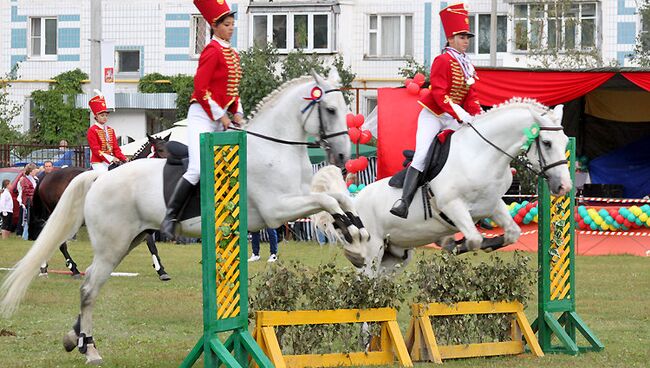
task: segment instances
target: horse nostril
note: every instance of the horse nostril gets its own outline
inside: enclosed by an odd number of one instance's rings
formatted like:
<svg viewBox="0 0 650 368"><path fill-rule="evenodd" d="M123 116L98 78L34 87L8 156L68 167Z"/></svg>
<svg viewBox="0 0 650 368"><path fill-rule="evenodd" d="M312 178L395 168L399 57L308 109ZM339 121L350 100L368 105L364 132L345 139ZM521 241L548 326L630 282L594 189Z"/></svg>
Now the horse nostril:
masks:
<svg viewBox="0 0 650 368"><path fill-rule="evenodd" d="M338 156L339 156L338 160L339 162L343 162L344 160L344 155L341 153L339 153Z"/></svg>

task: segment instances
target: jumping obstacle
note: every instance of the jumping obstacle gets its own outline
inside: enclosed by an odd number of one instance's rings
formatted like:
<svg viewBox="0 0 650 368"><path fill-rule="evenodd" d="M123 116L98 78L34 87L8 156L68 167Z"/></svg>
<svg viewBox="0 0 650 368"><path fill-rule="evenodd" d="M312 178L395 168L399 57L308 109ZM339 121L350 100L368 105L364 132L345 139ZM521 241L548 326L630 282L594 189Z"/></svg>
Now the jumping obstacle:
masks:
<svg viewBox="0 0 650 368"><path fill-rule="evenodd" d="M540 178L538 184L538 188L540 208L538 216L539 222L538 261L539 272L538 279L538 317L533 323L533 330L537 331L539 343L545 353L564 353L575 355L582 351L603 351L604 346L578 315L576 310L575 263L575 221L574 217L575 187L571 190L570 195L557 197L551 195L546 181ZM570 138L567 153L572 182L575 175L575 138ZM577 329L591 346L583 347L578 347L576 337ZM561 345L553 345L552 340L553 336L557 337ZM560 313L560 317L556 319L555 313Z"/></svg>
<svg viewBox="0 0 650 368"><path fill-rule="evenodd" d="M330 367L345 366L393 365L396 355L401 367L413 367L397 322L397 311L392 308L373 308L369 309L315 310L287 311L256 311L256 319L255 338L263 350L270 358L276 368ZM381 334L379 339L380 351L297 355L283 355L275 331L275 327L285 326L351 323L381 323Z"/></svg>
<svg viewBox="0 0 650 368"><path fill-rule="evenodd" d="M524 352L524 345L521 339L520 330L534 355L540 357L544 355L524 313L524 306L519 302L498 302L481 301L477 302L462 302L452 305L441 303L417 304L412 305L411 313L412 317L406 337L406 343L409 348L411 358L416 361L427 360L441 365L443 359L476 357L519 354ZM510 314L513 318L510 331L511 341L506 341L451 345L438 345L430 318L473 314Z"/></svg>
<svg viewBox="0 0 650 368"><path fill-rule="evenodd" d="M227 367L248 367L248 353L252 356L259 367L272 368L272 364L262 351L248 331L248 290L247 239L246 152L246 136L244 132L222 132L201 134L201 176L202 258L203 308L203 335L182 363L180 367L191 367L203 353L205 367L219 367L222 363ZM230 336L222 344L218 333L231 332Z"/></svg>

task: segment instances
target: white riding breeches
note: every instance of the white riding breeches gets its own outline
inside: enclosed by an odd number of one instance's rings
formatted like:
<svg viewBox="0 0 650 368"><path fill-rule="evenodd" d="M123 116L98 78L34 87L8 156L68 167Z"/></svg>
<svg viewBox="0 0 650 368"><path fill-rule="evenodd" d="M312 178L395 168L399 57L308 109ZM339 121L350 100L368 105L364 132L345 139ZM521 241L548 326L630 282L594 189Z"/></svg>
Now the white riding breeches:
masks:
<svg viewBox="0 0 650 368"><path fill-rule="evenodd" d="M444 129L448 129L457 130L460 126L457 120L447 113L438 116L434 114L426 108L423 108L418 118L418 124L416 136L416 147L414 157L410 166L422 172L426 166L426 156L431 143L437 134Z"/></svg>
<svg viewBox="0 0 650 368"><path fill-rule="evenodd" d="M191 185L196 185L200 179L200 133L222 131L224 130L222 123L211 120L198 102L190 105L188 112L188 122L187 126L189 162L187 170L183 176Z"/></svg>
<svg viewBox="0 0 650 368"><path fill-rule="evenodd" d="M99 162L97 163L93 163L91 164L92 168L94 171L103 172L107 172L108 170L109 165L107 163L103 162Z"/></svg>

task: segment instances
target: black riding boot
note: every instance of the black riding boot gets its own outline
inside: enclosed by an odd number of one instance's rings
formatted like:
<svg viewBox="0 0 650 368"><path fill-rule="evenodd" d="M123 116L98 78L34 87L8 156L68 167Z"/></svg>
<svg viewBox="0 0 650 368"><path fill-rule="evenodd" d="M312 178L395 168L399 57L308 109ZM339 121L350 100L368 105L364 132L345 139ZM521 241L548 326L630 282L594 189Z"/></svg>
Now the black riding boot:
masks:
<svg viewBox="0 0 650 368"><path fill-rule="evenodd" d="M394 204L390 211L394 215L406 219L408 216L408 211L411 203L416 192L418 188L418 183L419 177L421 173L416 168L408 167L403 187L402 197Z"/></svg>
<svg viewBox="0 0 650 368"><path fill-rule="evenodd" d="M170 239L175 239L175 228L178 216L188 199L194 187L191 183L186 180L185 178L181 177L178 182L169 201L165 218L162 223L160 230L163 235Z"/></svg>

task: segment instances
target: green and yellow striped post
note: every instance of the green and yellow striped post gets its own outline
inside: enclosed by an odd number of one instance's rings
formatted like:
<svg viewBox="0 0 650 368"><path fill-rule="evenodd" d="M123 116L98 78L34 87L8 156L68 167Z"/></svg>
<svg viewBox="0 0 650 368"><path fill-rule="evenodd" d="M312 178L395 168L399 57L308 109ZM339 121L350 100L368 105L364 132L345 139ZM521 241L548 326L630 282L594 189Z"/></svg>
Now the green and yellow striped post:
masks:
<svg viewBox="0 0 650 368"><path fill-rule="evenodd" d="M260 368L274 367L252 337L248 330L247 204L246 187L246 136L244 132L222 132L201 134L201 179L200 183L201 195L203 296L203 335L182 363L180 367L191 367L203 353L205 367L219 367L222 363L227 367L248 367L248 355L250 354ZM219 337L219 333L231 332L224 343Z"/></svg>
<svg viewBox="0 0 650 368"><path fill-rule="evenodd" d="M533 323L533 330L537 330L539 343L544 353L564 353L575 355L582 351L601 351L605 347L579 316L576 311L575 256L575 222L574 218L575 186L568 195L560 197L551 196L547 181L540 177L538 184L539 202L538 285L538 317ZM572 182L575 178L575 139L571 137L567 149L567 156ZM578 347L576 337L577 329L591 346ZM559 345L555 344L554 335Z"/></svg>

